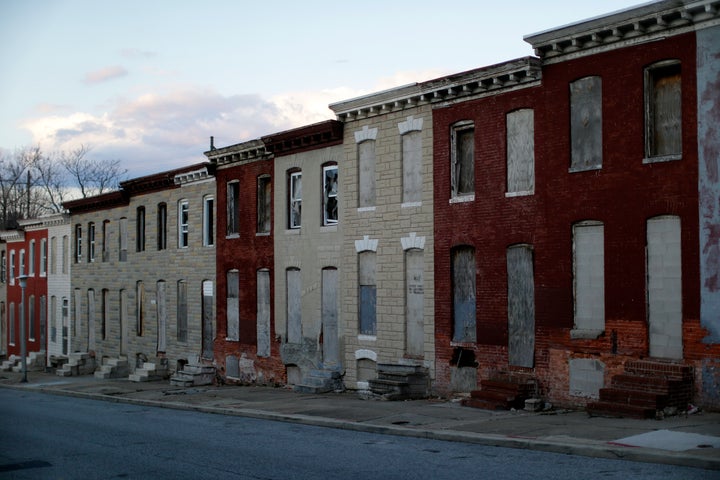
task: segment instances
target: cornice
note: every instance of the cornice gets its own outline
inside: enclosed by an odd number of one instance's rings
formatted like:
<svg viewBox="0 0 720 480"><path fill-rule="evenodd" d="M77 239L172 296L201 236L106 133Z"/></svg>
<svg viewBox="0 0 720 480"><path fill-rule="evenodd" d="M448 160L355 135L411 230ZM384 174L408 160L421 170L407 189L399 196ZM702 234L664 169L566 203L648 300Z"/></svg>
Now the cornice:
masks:
<svg viewBox="0 0 720 480"><path fill-rule="evenodd" d="M685 0L664 0L649 3L553 29L525 36L524 40L532 45L536 55L546 63L552 63L580 56L599 53L603 51L661 39L667 37L720 24L720 0L689 1Z"/></svg>
<svg viewBox="0 0 720 480"><path fill-rule="evenodd" d="M174 181L175 185L182 185L210 180L214 179L206 165L198 169L186 172L176 174L174 177Z"/></svg>
<svg viewBox="0 0 720 480"><path fill-rule="evenodd" d="M335 120L326 121L298 128L261 137L261 139L267 151L277 156L282 155L288 155L314 149L340 144L343 140L343 131L344 123Z"/></svg>
<svg viewBox="0 0 720 480"><path fill-rule="evenodd" d="M71 223L70 222L70 218L67 214L59 213L49 215L32 219L18 220L17 224L25 230L34 230L46 228L53 226L57 226Z"/></svg>
<svg viewBox="0 0 720 480"><path fill-rule="evenodd" d="M7 243L8 242L24 241L24 232L21 230L5 230L0 232L0 240L1 240Z"/></svg>
<svg viewBox="0 0 720 480"><path fill-rule="evenodd" d="M416 83L333 104L328 107L333 110L340 121L348 121L372 117L425 105L470 98L536 84L541 78L541 65L539 59L532 57L524 57L518 59L486 67L476 69L420 83Z"/></svg>
<svg viewBox="0 0 720 480"><path fill-rule="evenodd" d="M259 138L245 142L221 148L214 148L203 153L214 165L219 167L247 163L270 158L271 154L267 150L263 142Z"/></svg>
<svg viewBox="0 0 720 480"><path fill-rule="evenodd" d="M125 191L119 190L92 197L83 198L66 202L63 203L63 207L72 214L108 209L119 206L123 206L129 204L129 198Z"/></svg>

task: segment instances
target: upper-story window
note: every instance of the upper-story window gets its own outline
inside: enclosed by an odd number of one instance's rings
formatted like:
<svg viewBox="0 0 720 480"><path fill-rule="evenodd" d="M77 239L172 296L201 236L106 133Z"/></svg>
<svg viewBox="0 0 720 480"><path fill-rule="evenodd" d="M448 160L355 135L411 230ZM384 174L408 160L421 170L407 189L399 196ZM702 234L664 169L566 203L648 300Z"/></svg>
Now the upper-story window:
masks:
<svg viewBox="0 0 720 480"><path fill-rule="evenodd" d="M69 271L69 262L70 250L69 239L68 235L64 235L62 239L62 273L66 275Z"/></svg>
<svg viewBox="0 0 720 480"><path fill-rule="evenodd" d="M534 167L534 114L532 109L521 109L506 114L507 193L509 196L516 195L525 195L533 193L535 176Z"/></svg>
<svg viewBox="0 0 720 480"><path fill-rule="evenodd" d="M141 252L145 251L146 231L146 226L145 207L141 206L136 209L136 252Z"/></svg>
<svg viewBox="0 0 720 480"><path fill-rule="evenodd" d="M178 248L186 248L189 244L189 204L188 200L180 200L178 203Z"/></svg>
<svg viewBox="0 0 720 480"><path fill-rule="evenodd" d="M288 181L289 185L288 192L288 226L292 229L301 227L302 192L302 171L291 171L288 175Z"/></svg>
<svg viewBox="0 0 720 480"><path fill-rule="evenodd" d="M598 169L602 168L602 79L598 76L589 76L576 80L570 84L570 135L571 139L570 164L570 172L575 172Z"/></svg>
<svg viewBox="0 0 720 480"><path fill-rule="evenodd" d="M403 175L402 184L403 189L402 194L402 202L407 206L416 206L422 201L422 132L423 118L414 118L414 116L409 116L406 120L398 124L399 132L401 136L402 156L402 171Z"/></svg>
<svg viewBox="0 0 720 480"><path fill-rule="evenodd" d="M227 196L226 200L227 216L227 226L226 233L228 236L237 235L240 233L239 222L239 181L232 181L227 183Z"/></svg>
<svg viewBox="0 0 720 480"><path fill-rule="evenodd" d="M128 221L127 217L121 217L119 223L119 261L123 262L127 261L128 241Z"/></svg>
<svg viewBox="0 0 720 480"><path fill-rule="evenodd" d="M92 221L88 225L88 262L95 262L95 225Z"/></svg>
<svg viewBox="0 0 720 480"><path fill-rule="evenodd" d="M102 261L105 262L109 261L110 257L110 243L109 239L110 233L109 229L110 221L105 219L102 224Z"/></svg>
<svg viewBox="0 0 720 480"><path fill-rule="evenodd" d="M669 60L656 63L645 69L645 163L680 159L682 155L682 119L681 96L681 63L675 60Z"/></svg>
<svg viewBox="0 0 720 480"><path fill-rule="evenodd" d="M7 261L6 250L5 252L4 250L0 252L0 283L6 283L7 273Z"/></svg>
<svg viewBox="0 0 720 480"><path fill-rule="evenodd" d="M41 276L47 276L47 264L48 260L47 255L47 239L43 238L40 243L40 251L39 272Z"/></svg>
<svg viewBox="0 0 720 480"><path fill-rule="evenodd" d="M474 195L474 179L475 175L474 164L474 134L475 136L474 123L471 121L461 121L452 126L451 131L451 181L452 197L459 197L463 196Z"/></svg>
<svg viewBox="0 0 720 480"><path fill-rule="evenodd" d="M271 216L272 215L271 206L272 193L271 186L271 177L268 175L260 175L257 180L257 233L263 234L271 232Z"/></svg>
<svg viewBox="0 0 720 480"><path fill-rule="evenodd" d="M15 250L10 250L9 259L9 284L14 286L16 277L16 254Z"/></svg>
<svg viewBox="0 0 720 480"><path fill-rule="evenodd" d="M34 239L29 242L29 252L28 273L30 276L34 276L36 272L35 264L36 260L36 252L35 254L36 247L36 243Z"/></svg>
<svg viewBox="0 0 720 480"><path fill-rule="evenodd" d="M20 276L24 276L27 270L26 269L26 251L23 249L21 249L19 255L19 274Z"/></svg>
<svg viewBox="0 0 720 480"><path fill-rule="evenodd" d="M336 225L339 219L338 212L338 168L337 164L330 164L323 167L323 225Z"/></svg>
<svg viewBox="0 0 720 480"><path fill-rule="evenodd" d="M167 203L160 203L157 207L157 250L163 250L167 249Z"/></svg>
<svg viewBox="0 0 720 480"><path fill-rule="evenodd" d="M82 254L83 256L82 247L82 227L79 223L75 227L75 262L78 263L82 262Z"/></svg>
<svg viewBox="0 0 720 480"><path fill-rule="evenodd" d="M354 134L357 146L358 168L358 207L362 209L371 209L375 207L376 199L376 144L378 128L371 128L365 126L360 130L356 131Z"/></svg>
<svg viewBox="0 0 720 480"><path fill-rule="evenodd" d="M57 254L57 237L53 236L50 240L50 252L49 256L50 270L50 274L57 274L57 263L59 258Z"/></svg>
<svg viewBox="0 0 720 480"><path fill-rule="evenodd" d="M214 196L207 196L203 198L203 246L214 246Z"/></svg>

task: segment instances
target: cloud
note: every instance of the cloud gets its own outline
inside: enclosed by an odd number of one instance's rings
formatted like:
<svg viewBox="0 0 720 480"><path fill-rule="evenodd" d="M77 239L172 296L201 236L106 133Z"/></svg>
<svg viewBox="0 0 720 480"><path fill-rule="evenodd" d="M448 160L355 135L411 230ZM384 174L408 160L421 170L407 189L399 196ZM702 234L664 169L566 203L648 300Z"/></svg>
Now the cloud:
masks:
<svg viewBox="0 0 720 480"><path fill-rule="evenodd" d="M127 71L124 67L118 66L109 66L95 71L86 73L84 81L87 84L95 84L105 82L117 78L125 76L129 73Z"/></svg>

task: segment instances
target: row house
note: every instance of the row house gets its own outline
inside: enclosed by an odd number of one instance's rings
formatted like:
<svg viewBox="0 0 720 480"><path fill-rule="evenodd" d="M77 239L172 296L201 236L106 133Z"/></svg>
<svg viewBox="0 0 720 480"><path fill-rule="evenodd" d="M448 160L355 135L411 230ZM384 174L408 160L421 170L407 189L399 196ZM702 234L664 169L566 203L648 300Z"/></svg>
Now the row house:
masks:
<svg viewBox="0 0 720 480"><path fill-rule="evenodd" d="M231 383L285 383L285 370L280 358L280 348L274 323L273 290L274 273L272 216L273 212L274 169L271 157L259 139L221 148L212 147L205 154L213 166L217 185L217 211L222 213L217 217L216 262L215 276L217 280L217 331L214 343L215 362L220 376Z"/></svg>
<svg viewBox="0 0 720 480"><path fill-rule="evenodd" d="M156 367L158 377L190 362L213 358L215 267L215 181L206 164L198 164L122 182L118 191L94 197L67 202L64 206L72 215L72 331L74 349L93 354L97 363L119 366L108 371L109 376L127 376L127 371L141 368L147 362Z"/></svg>
<svg viewBox="0 0 720 480"><path fill-rule="evenodd" d="M679 377L694 387L695 398L707 405L720 405L718 272L718 133L711 126L718 122L718 54L720 49L717 2L677 2L662 1L527 37L539 58L526 60L542 67L538 82L508 91L475 90L434 110L436 323L437 390L443 392L472 390L485 381L513 378L533 384L537 394L562 404L587 405L603 411L613 394L620 395L614 379L640 375ZM516 83L498 72L500 86Z"/></svg>
<svg viewBox="0 0 720 480"><path fill-rule="evenodd" d="M25 346L31 368L43 368L50 365L56 355L62 354L63 346L66 354L69 347L66 315L69 298L69 267L66 246L69 242L69 218L62 213L49 216L18 221L18 229L0 232L3 248L0 252L2 268L0 275L4 295L0 299L0 330L2 334L1 352L7 357L14 355L18 358L22 349L21 322L25 323ZM26 277L24 299L19 277Z"/></svg>

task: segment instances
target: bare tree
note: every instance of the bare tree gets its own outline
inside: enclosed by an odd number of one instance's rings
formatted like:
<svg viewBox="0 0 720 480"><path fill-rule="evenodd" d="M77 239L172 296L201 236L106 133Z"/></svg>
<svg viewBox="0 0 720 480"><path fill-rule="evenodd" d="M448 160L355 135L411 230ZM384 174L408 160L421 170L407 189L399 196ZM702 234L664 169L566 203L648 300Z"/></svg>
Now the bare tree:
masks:
<svg viewBox="0 0 720 480"><path fill-rule="evenodd" d="M3 154L0 158L0 228L14 228L18 219L32 216L37 213L38 202L42 202L34 191L35 185L31 170L31 165L40 152L39 148L35 147L29 148L27 147L16 151L12 154Z"/></svg>
<svg viewBox="0 0 720 480"><path fill-rule="evenodd" d="M98 195L117 188L123 176L127 173L127 169L122 169L120 160L105 159L101 160L86 157L92 148L83 145L69 152L61 153L60 162L72 179L72 183L79 189L82 198Z"/></svg>

